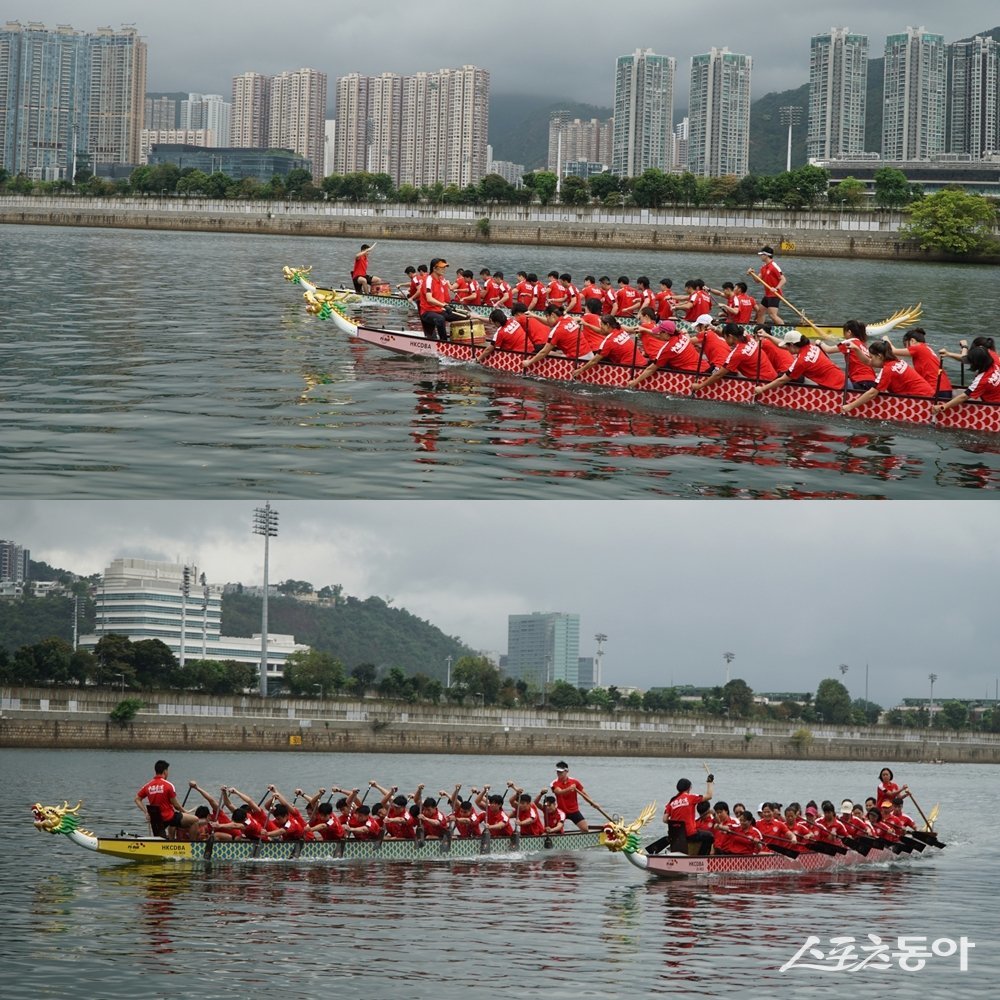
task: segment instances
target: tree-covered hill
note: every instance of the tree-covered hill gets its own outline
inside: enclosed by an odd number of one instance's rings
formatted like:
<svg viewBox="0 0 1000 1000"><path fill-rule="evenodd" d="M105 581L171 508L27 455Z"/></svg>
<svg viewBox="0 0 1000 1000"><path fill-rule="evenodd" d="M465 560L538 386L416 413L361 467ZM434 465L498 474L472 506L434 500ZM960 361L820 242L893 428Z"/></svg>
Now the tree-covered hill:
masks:
<svg viewBox="0 0 1000 1000"><path fill-rule="evenodd" d="M334 607L322 607L287 598L270 598L268 604L269 633L293 634L296 640L333 655L350 670L362 663L374 664L383 673L396 666L408 675L420 673L443 682L446 674L445 657L456 659L473 653L459 638L447 636L435 626L404 609L391 607L381 597L364 598L346 597ZM225 635L248 636L261 631L261 599L244 594L227 594L223 601L222 629Z"/></svg>

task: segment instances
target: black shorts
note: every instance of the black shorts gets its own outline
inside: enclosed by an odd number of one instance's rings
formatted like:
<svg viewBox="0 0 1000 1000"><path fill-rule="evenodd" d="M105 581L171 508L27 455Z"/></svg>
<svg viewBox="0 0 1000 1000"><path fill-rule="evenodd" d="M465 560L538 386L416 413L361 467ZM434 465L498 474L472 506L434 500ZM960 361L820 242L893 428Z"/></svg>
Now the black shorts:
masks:
<svg viewBox="0 0 1000 1000"><path fill-rule="evenodd" d="M776 308L781 304L781 299L777 296L764 296L761 300L761 305L765 308Z"/></svg>
<svg viewBox="0 0 1000 1000"><path fill-rule="evenodd" d="M585 818L581 812L578 810L574 812L566 814L566 819L574 823L578 824L585 821Z"/></svg>
<svg viewBox="0 0 1000 1000"><path fill-rule="evenodd" d="M158 807L148 805L147 810L150 820L150 824L153 835L157 837L165 837L168 827L172 826L177 827L181 825L182 815L180 811L175 810L172 817L165 820L162 816Z"/></svg>
<svg viewBox="0 0 1000 1000"><path fill-rule="evenodd" d="M364 290L362 285L362 281L367 283L368 279L367 275L352 278L355 291L362 294Z"/></svg>

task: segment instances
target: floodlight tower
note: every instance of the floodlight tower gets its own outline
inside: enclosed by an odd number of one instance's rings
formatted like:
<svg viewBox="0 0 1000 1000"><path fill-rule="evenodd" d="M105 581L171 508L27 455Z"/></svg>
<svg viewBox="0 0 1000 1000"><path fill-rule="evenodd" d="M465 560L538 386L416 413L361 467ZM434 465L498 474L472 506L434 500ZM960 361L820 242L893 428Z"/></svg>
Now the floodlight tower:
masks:
<svg viewBox="0 0 1000 1000"><path fill-rule="evenodd" d="M267 697L268 641L268 595L269 539L278 535L278 512L273 510L268 501L263 508L255 508L252 533L264 536L263 598L262 604L261 658L260 667L260 693L262 697Z"/></svg>
<svg viewBox="0 0 1000 1000"><path fill-rule="evenodd" d="M594 666L593 684L594 688L603 687L602 677L603 644L608 640L608 636L603 633L597 633L594 637L597 644Z"/></svg>

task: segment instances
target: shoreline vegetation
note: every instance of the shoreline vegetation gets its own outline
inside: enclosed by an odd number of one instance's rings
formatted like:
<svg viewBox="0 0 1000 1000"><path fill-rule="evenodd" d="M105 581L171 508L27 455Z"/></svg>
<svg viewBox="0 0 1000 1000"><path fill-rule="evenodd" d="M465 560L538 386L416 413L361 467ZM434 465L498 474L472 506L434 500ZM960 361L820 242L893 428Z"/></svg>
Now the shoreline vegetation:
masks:
<svg viewBox="0 0 1000 1000"><path fill-rule="evenodd" d="M110 689L71 689L4 688L0 738L1 748L98 749L168 751L208 751L457 754L704 758L709 757L803 760L885 760L932 763L1000 763L1000 735L994 733L818 722L727 719L701 715L577 709L415 704L385 699L234 696L222 698L178 692L142 694L134 698Z"/></svg>
<svg viewBox="0 0 1000 1000"><path fill-rule="evenodd" d="M911 215L899 209L849 210L843 208L767 209L686 206L655 208L555 205L435 205L380 202L361 203L128 196L84 197L57 195L0 195L0 224L80 227L460 243L557 246L591 249L732 253L751 256L765 243L779 248L779 256L1000 264L999 244L991 240L986 250L953 253L927 248L910 233Z"/></svg>

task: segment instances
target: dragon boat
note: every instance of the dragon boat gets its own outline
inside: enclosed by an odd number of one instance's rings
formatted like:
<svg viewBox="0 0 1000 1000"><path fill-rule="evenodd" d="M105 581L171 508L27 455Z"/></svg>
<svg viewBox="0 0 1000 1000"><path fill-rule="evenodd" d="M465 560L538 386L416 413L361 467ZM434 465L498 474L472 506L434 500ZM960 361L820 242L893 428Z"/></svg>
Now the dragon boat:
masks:
<svg viewBox="0 0 1000 1000"><path fill-rule="evenodd" d="M654 878L675 879L693 876L717 876L795 873L859 868L899 861L921 854L928 848L943 849L946 845L941 842L933 831L912 831L910 843L904 846L868 839L869 843L858 843L855 848L836 848L825 844L825 850L786 851L782 853L765 849L755 854L719 854L696 856L676 852L649 855L639 844L639 832L655 813L655 805L651 804L642 811L637 819L628 825L617 821L607 824L600 836L601 844L613 853L622 855L630 864Z"/></svg>
<svg viewBox="0 0 1000 1000"><path fill-rule="evenodd" d="M954 430L1000 434L1000 403L970 402L935 415L932 411L934 400L921 396L881 394L845 415L840 412L842 405L861 395L861 390L837 390L810 384L788 383L755 398L752 390L764 381L737 376L721 379L694 395L690 386L702 376L663 368L649 377L634 391L808 413L834 415L847 420L886 422ZM389 330L355 324L333 305L326 304L327 316L344 334L394 353L473 364L483 342L484 328L479 321L466 322L458 335L461 339L446 341L430 340L419 331ZM566 386L626 390L626 384L647 366L644 359L632 366L601 362L574 380L571 376L579 361L551 354L531 367L530 377L560 383ZM520 352L496 350L478 367L527 377L521 365L526 355Z"/></svg>
<svg viewBox="0 0 1000 1000"><path fill-rule="evenodd" d="M78 815L82 802L71 808L65 801L62 806L46 806L36 803L32 808L34 824L41 831L55 835L61 834L81 848L117 858L145 861L373 861L377 860L414 861L455 858L472 858L487 855L521 855L585 850L599 846L601 831L575 831L557 835L465 838L453 837L436 840L405 840L401 839L320 841L174 841L122 832L117 836L101 837L80 826Z"/></svg>
<svg viewBox="0 0 1000 1000"><path fill-rule="evenodd" d="M309 278L311 268L293 268L285 265L282 272L285 280L303 287L308 311L319 314L324 306L393 308L406 312L415 312L415 305L405 296L393 294L362 294L346 288L329 288L317 286ZM867 332L871 338L881 337L894 329L904 329L916 323L923 314L920 303L914 306L898 310L887 318L867 325ZM794 330L812 338L820 337L833 340L843 338L842 324L799 324L772 327L775 337ZM489 306L473 306L464 304L455 308L483 319L487 319L494 308ZM678 328L693 331L693 324L675 317L674 321ZM623 327L628 328L637 325L635 317L621 317L620 321ZM540 317L539 311L531 314ZM747 324L748 329L755 324Z"/></svg>

